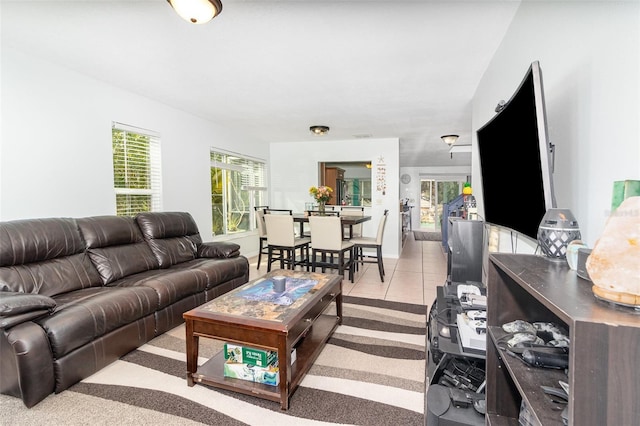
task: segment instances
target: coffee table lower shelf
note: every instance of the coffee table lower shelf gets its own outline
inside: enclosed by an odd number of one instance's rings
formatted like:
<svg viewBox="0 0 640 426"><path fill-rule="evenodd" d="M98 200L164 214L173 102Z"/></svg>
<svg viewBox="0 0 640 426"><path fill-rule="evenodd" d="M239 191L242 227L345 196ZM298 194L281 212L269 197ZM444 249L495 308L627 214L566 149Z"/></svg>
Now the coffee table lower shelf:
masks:
<svg viewBox="0 0 640 426"><path fill-rule="evenodd" d="M293 393L322 350L325 344L342 320L339 316L322 314L316 319L308 330L306 335L297 342L296 351L296 360L290 367L288 390L283 396L279 386L273 386L224 376L224 356L222 351L200 366L192 376L194 382L246 394L281 403L283 409L288 409L288 399ZM248 346L252 342L246 342Z"/></svg>

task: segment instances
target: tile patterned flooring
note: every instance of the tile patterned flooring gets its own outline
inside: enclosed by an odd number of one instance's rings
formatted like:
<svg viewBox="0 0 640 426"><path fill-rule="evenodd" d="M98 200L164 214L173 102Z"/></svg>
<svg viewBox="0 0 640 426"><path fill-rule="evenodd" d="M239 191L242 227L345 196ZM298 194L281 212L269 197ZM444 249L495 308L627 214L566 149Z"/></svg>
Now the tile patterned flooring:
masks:
<svg viewBox="0 0 640 426"><path fill-rule="evenodd" d="M415 241L412 232L407 237L399 259L383 259L385 270L385 281L381 282L376 264L362 264L354 277L354 283L349 282L346 272L343 284L344 295L410 303L429 305L433 302L436 296L436 287L445 283L447 259L441 243L437 241ZM263 257L260 269L257 269L257 256L249 259L250 265L250 279L255 279L266 273L266 256ZM277 267L276 262L273 267Z"/></svg>

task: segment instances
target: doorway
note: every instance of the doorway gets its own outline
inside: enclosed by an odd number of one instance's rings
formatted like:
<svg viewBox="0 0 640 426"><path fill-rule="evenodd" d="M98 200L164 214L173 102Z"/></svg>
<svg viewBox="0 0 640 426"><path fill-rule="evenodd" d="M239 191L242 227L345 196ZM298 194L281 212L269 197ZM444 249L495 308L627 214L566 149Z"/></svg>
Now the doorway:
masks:
<svg viewBox="0 0 640 426"><path fill-rule="evenodd" d="M461 177L456 179L442 180L421 178L420 211L420 230L427 231L441 231L442 225L442 219L443 205L449 202L462 193L462 189L466 178Z"/></svg>

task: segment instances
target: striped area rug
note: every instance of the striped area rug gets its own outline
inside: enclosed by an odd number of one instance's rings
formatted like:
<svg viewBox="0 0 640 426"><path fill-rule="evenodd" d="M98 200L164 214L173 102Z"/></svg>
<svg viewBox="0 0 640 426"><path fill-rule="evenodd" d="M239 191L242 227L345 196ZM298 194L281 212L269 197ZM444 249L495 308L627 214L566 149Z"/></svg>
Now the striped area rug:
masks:
<svg viewBox="0 0 640 426"><path fill-rule="evenodd" d="M426 306L350 297L344 297L344 319L290 400L290 410L282 411L277 403L250 396L200 385L188 387L186 383L185 332L183 325L168 332L58 395L52 395L31 409L26 409L18 399L5 396L0 397L1 424L83 425L87 424L150 425L319 425L343 424L358 425L424 425L425 377ZM222 348L222 343L209 339L200 339L200 357L203 362Z"/></svg>

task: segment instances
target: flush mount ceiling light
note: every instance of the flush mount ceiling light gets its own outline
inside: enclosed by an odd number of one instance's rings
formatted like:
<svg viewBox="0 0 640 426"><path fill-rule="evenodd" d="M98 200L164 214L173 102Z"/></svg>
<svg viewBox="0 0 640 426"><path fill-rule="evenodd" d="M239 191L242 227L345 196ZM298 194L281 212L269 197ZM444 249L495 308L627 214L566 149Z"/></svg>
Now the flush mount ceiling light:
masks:
<svg viewBox="0 0 640 426"><path fill-rule="evenodd" d="M328 126L316 125L314 125L309 128L311 132L315 135L319 135L320 136L324 135L328 133L330 129Z"/></svg>
<svg viewBox="0 0 640 426"><path fill-rule="evenodd" d="M189 22L196 24L203 24L210 21L222 11L222 4L220 0L167 0L179 16Z"/></svg>
<svg viewBox="0 0 640 426"><path fill-rule="evenodd" d="M453 134L449 135L445 135L441 136L442 140L450 147L455 144L457 140L459 137L459 135L456 135Z"/></svg>

